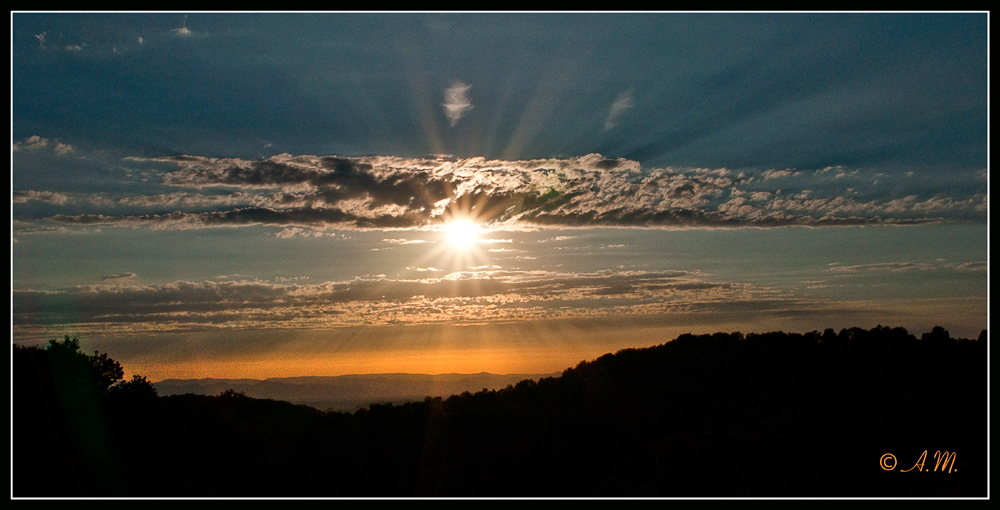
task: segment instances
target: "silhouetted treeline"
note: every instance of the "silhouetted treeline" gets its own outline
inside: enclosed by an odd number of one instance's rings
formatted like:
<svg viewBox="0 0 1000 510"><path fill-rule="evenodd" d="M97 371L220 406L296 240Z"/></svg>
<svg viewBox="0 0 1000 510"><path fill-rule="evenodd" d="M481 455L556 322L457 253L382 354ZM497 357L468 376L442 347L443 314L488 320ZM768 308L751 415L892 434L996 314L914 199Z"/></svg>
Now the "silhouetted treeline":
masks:
<svg viewBox="0 0 1000 510"><path fill-rule="evenodd" d="M622 350L565 370L562 375L491 390L394 406L374 404L353 414L329 412L273 400L252 399L232 390L216 396L181 395L158 398L142 377L126 383L97 376L103 360L54 341L45 349L14 347L14 496L412 496L725 496L746 497L985 496L987 487L987 331L976 340L955 339L938 327L918 338L901 328L879 327L869 330L853 328L835 332L687 335L654 347ZM52 370L61 349L76 352L77 372ZM956 453L948 470L935 458L935 452ZM923 469L914 468L925 450Z"/></svg>

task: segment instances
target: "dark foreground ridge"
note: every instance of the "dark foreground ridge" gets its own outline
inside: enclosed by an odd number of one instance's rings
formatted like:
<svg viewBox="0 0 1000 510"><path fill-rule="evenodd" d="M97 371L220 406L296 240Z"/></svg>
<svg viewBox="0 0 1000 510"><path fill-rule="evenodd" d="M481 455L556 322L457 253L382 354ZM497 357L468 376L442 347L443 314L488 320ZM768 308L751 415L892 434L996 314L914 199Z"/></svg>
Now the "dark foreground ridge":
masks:
<svg viewBox="0 0 1000 510"><path fill-rule="evenodd" d="M482 389L500 389L527 379L538 380L545 377L559 376L559 373L545 374L492 374L484 372L475 374L416 374L394 373L272 378L263 380L251 379L167 379L152 384L160 396L188 394L216 395L228 389L259 399L272 399L307 405L326 411L354 412L373 403L390 403L397 404L422 401L428 396L449 396Z"/></svg>
<svg viewBox="0 0 1000 510"><path fill-rule="evenodd" d="M624 350L566 369L561 376L522 381L504 388L398 405L374 404L351 415L226 391L214 396L190 395L160 396L144 377L121 383L121 367L104 355L83 355L76 340L53 341L45 348L15 346L13 364L13 496L280 497L394 496L415 497L580 497L603 496L634 497L712 496L753 497L981 497L987 496L987 331L976 340L954 339L939 327L917 338L902 328L877 327L871 330L855 328L835 332L685 335L659 346Z"/></svg>

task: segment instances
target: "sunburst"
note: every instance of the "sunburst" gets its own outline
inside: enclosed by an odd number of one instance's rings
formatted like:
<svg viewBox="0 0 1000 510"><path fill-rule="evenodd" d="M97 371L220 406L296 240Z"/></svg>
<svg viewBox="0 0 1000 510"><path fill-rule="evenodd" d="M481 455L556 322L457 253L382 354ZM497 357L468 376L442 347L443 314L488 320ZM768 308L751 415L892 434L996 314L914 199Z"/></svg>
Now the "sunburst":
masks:
<svg viewBox="0 0 1000 510"><path fill-rule="evenodd" d="M461 219L444 224L442 229L445 234L447 242L453 250L468 250L476 244L482 231L481 227L471 220L465 219Z"/></svg>

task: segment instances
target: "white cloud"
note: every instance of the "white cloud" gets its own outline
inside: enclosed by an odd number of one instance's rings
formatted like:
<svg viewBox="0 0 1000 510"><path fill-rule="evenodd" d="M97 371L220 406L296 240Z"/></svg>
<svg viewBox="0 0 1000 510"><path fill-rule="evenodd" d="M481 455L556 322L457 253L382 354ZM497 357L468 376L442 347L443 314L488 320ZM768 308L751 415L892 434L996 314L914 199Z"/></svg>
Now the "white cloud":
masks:
<svg viewBox="0 0 1000 510"><path fill-rule="evenodd" d="M114 280L129 279L137 277L136 273L128 272L129 273L124 273L105 276L101 280Z"/></svg>
<svg viewBox="0 0 1000 510"><path fill-rule="evenodd" d="M814 188L817 178L793 169L765 171L755 176L736 175L724 169L641 168L637 161L605 158L598 153L579 157L512 161L477 158L413 158L374 156L356 158L283 154L260 160L182 156L149 160L176 164L180 169L163 174L161 184L194 191L116 199L116 206L141 207L183 206L187 209L166 214L101 215L99 211L73 216L50 216L47 221L80 225L113 224L175 229L251 225L270 225L283 228L387 230L406 229L433 229L458 209L475 205L478 221L498 229L591 226L663 227L757 227L799 225L917 224L950 219L985 220L987 194L923 197L902 194L894 182L867 183L860 191L839 187ZM48 145L44 138L34 137L14 146L17 151ZM770 183L794 184L800 181L807 187L788 186L783 191ZM43 195L22 195L20 201L44 199ZM223 194L212 192L221 188L242 190ZM292 236L294 231L282 231L279 237ZM400 245L404 240L385 240Z"/></svg>
<svg viewBox="0 0 1000 510"><path fill-rule="evenodd" d="M763 179L766 180L795 176L799 175L799 172L789 169L779 170L771 169L763 172Z"/></svg>
<svg viewBox="0 0 1000 510"><path fill-rule="evenodd" d="M33 150L38 150L44 148L50 148L57 154L67 154L74 151L71 145L62 143L57 140L52 140L35 135L24 140L12 143L12 151Z"/></svg>
<svg viewBox="0 0 1000 510"><path fill-rule="evenodd" d="M383 242L406 245L411 244L420 244L427 243L427 241L418 239L414 240L402 239L391 239L387 238L382 240Z"/></svg>
<svg viewBox="0 0 1000 510"><path fill-rule="evenodd" d="M294 237L301 234L305 231L301 228L297 227L292 227L290 228L286 228L279 232L275 234L278 238L286 239Z"/></svg>
<svg viewBox="0 0 1000 510"><path fill-rule="evenodd" d="M444 90L445 101L442 105L444 108L445 114L448 118L451 126L453 126L473 107L467 93L471 86L461 82L456 82L450 87Z"/></svg>
<svg viewBox="0 0 1000 510"><path fill-rule="evenodd" d="M12 194L12 203L24 203L30 200L34 200L61 205L67 202L68 198L65 194L53 192L27 190L29 191L14 191Z"/></svg>
<svg viewBox="0 0 1000 510"><path fill-rule="evenodd" d="M611 106L609 113L605 121L604 126L605 130L612 128L617 124L618 117L627 110L632 108L634 106L633 102L632 91L628 90L619 95L618 97Z"/></svg>
<svg viewBox="0 0 1000 510"><path fill-rule="evenodd" d="M48 146L48 140L36 135L34 135L24 140L12 143L12 151L27 150L36 150L40 148Z"/></svg>
<svg viewBox="0 0 1000 510"><path fill-rule="evenodd" d="M560 235L552 238L539 240L538 242L543 243L551 241L562 241L574 239L578 237L579 236L577 236Z"/></svg>
<svg viewBox="0 0 1000 510"><path fill-rule="evenodd" d="M192 31L186 27L186 21L187 15L185 15L184 20L182 27L173 30L170 32L177 35L186 37L192 35Z"/></svg>

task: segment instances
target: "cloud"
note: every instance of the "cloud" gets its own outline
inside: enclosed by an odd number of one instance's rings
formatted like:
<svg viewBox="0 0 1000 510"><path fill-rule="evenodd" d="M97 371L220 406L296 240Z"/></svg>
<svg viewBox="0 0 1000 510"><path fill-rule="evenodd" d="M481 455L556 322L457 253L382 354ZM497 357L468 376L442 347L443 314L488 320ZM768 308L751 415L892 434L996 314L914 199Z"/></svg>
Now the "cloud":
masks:
<svg viewBox="0 0 1000 510"><path fill-rule="evenodd" d="M262 199L254 195L238 192L222 195L213 195L193 194L182 192L168 194L130 196L121 198L113 202L98 196L92 197L92 201L107 205L119 205L129 207L142 207L147 208L168 206L173 207L177 206L190 207L213 207L225 205L248 205L262 202Z"/></svg>
<svg viewBox="0 0 1000 510"><path fill-rule="evenodd" d="M105 209L72 215L51 215L43 221L69 225L107 224L175 229L254 225L319 229L434 229L455 215L470 216L494 229L613 226L650 228L824 226L880 224L919 224L949 221L985 221L987 206L986 184L978 179L964 187L970 191L927 195L917 179L846 170L805 173L792 169L736 173L726 169L643 168L635 161L592 154L580 157L525 160L439 157L429 158L312 156L283 154L260 160L182 156L132 160L172 164L178 169L161 173L160 184L186 191L102 199L91 203ZM54 192L34 191L17 194L16 201L60 199ZM114 214L111 207L142 208L179 208L171 212Z"/></svg>
<svg viewBox="0 0 1000 510"><path fill-rule="evenodd" d="M46 191L38 191L29 190L25 191L12 191L12 203L24 203L33 200L54 204L61 205L67 202L68 198L66 194Z"/></svg>
<svg viewBox="0 0 1000 510"><path fill-rule="evenodd" d="M128 272L126 273L110 275L102 277L102 280L112 280L129 279L137 277L136 273Z"/></svg>
<svg viewBox="0 0 1000 510"><path fill-rule="evenodd" d="M556 241L554 242L569 240L577 238L578 236L559 235L561 236L556 236L552 238L544 239L538 241L538 243L544 243L552 241Z"/></svg>
<svg viewBox="0 0 1000 510"><path fill-rule="evenodd" d="M282 230L276 233L276 237L283 239L287 239L291 238L305 235L305 230L299 227L290 227Z"/></svg>
<svg viewBox="0 0 1000 510"><path fill-rule="evenodd" d="M158 285L122 285L118 282L76 287L63 291L14 290L14 328L24 328L36 325L69 326L78 331L105 329L119 332L291 328L314 329L379 324L418 324L437 323L458 324L468 321L518 322L539 319L555 319L681 313L723 302L784 299L768 289L739 284L707 281L695 274L679 271L601 271L590 273L506 270L492 266L450 273L431 267L408 267L421 276L414 279L393 279L382 276L309 284L286 279L276 282L236 280L191 282L181 281ZM111 280L135 277L131 272L107 277Z"/></svg>
<svg viewBox="0 0 1000 510"><path fill-rule="evenodd" d="M467 93L471 86L461 82L456 82L444 91L445 102L442 104L445 114L449 120L451 126L455 126L459 119L463 117L473 107Z"/></svg>
<svg viewBox="0 0 1000 510"><path fill-rule="evenodd" d="M966 271L982 271L984 272L988 270L988 261L977 261L975 262L971 262L959 264L954 266L955 270Z"/></svg>
<svg viewBox="0 0 1000 510"><path fill-rule="evenodd" d="M604 124L604 129L606 130L610 129L616 125L618 117L627 110L633 108L634 104L633 103L632 91L629 90L619 95L617 99L613 103L610 108L610 110Z"/></svg>
<svg viewBox="0 0 1000 510"><path fill-rule="evenodd" d="M28 150L32 151L47 148L51 149L55 154L67 154L74 151L71 145L62 143L57 140L52 140L35 135L24 140L12 143L12 151L19 151Z"/></svg>
<svg viewBox="0 0 1000 510"><path fill-rule="evenodd" d="M413 240L401 239L387 239L389 238L381 240L384 242L395 244L407 245L412 244L421 244L426 243L429 241L418 239Z"/></svg>
<svg viewBox="0 0 1000 510"><path fill-rule="evenodd" d="M73 230L65 226L55 226L37 225L31 222L15 220L13 222L13 233L20 235L21 234L50 234L54 233L59 234L64 234L73 233Z"/></svg>
<svg viewBox="0 0 1000 510"><path fill-rule="evenodd" d="M845 266L839 265L831 265L829 270L841 272L863 272L880 271L899 272L917 270L924 271L937 269L937 266L927 263L923 263L901 262L902 263L887 263L865 264Z"/></svg>
<svg viewBox="0 0 1000 510"><path fill-rule="evenodd" d="M987 271L987 261L976 261L958 264L938 262L939 263L933 263L900 262L850 265L845 266L838 263L832 263L829 268L831 271L852 273L865 272L896 272L919 271L929 271L941 269L950 269L960 271Z"/></svg>
<svg viewBox="0 0 1000 510"><path fill-rule="evenodd" d="M186 16L185 14L184 19L183 26L172 30L171 29L171 33L179 36L186 37L191 36L192 32L186 25L187 14Z"/></svg>
<svg viewBox="0 0 1000 510"><path fill-rule="evenodd" d="M771 169L766 171L762 175L763 179L766 180L782 178L799 175L799 172L790 169L777 170Z"/></svg>

